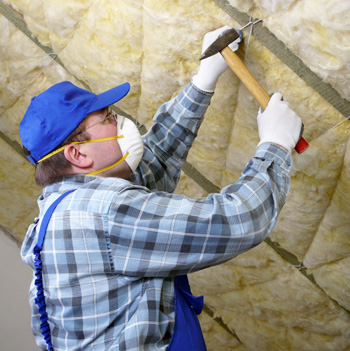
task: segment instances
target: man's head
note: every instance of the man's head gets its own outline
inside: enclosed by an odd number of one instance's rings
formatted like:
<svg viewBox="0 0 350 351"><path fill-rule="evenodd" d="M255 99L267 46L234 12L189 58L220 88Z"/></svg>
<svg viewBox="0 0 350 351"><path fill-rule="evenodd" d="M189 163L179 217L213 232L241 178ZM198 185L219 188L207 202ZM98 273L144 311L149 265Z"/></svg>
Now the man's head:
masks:
<svg viewBox="0 0 350 351"><path fill-rule="evenodd" d="M86 90L79 88L68 81L57 84L35 97L33 97L25 115L20 124L19 131L23 146L29 160L37 166L35 171L52 173L51 180L37 181L41 185L46 185L52 182L53 177L56 173L58 178L63 175L76 173L95 174L99 173L97 167L113 158L111 154L115 154L114 159L119 155L121 160L123 156L117 140L118 128L117 118L113 118L108 110L108 107L123 98L129 91L130 87L129 83L125 83L103 93L96 95ZM108 176L117 174L107 170L104 175ZM121 131L126 135L128 127ZM137 140L138 144L141 138L138 133ZM52 151L61 150L56 154Z"/></svg>

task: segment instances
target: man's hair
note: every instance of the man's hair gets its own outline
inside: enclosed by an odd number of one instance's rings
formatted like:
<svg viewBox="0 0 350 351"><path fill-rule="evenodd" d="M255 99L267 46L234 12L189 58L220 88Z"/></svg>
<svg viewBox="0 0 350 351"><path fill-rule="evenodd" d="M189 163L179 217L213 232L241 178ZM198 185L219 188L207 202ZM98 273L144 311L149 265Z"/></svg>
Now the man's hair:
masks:
<svg viewBox="0 0 350 351"><path fill-rule="evenodd" d="M62 180L64 176L69 174L69 170L72 164L65 158L63 149L62 151L36 164L35 169L35 180L36 184L42 187L49 185ZM81 141L90 140L91 138L90 134L86 131L84 131L81 124L60 144L55 148L58 149L63 146L69 144L74 141ZM30 155L30 151L23 146L23 150L26 156Z"/></svg>

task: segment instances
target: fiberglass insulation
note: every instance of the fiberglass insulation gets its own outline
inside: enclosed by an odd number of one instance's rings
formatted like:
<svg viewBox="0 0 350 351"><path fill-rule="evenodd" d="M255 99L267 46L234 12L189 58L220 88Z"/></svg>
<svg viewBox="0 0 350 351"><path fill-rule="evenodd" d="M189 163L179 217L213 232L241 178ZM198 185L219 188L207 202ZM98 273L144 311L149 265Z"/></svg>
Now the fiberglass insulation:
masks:
<svg viewBox="0 0 350 351"><path fill-rule="evenodd" d="M0 225L21 241L28 225L36 215L36 199L41 190L33 183L34 169L18 151L18 125L32 97L59 81L70 80L77 84L87 84L96 94L129 80L132 91L117 106L148 128L159 105L176 95L198 70L203 35L207 32L227 24L236 28L242 27L233 14L237 10L262 20L263 26L267 28L326 83L333 87L343 99L350 99L350 49L349 1L343 0L231 0L226 1L168 0L2 0L1 9L13 9L23 25L18 29L8 17L0 14L0 96L1 198ZM204 295L206 307L200 318L209 350L266 351L283 350L350 350L350 216L350 168L349 121L324 134L326 130L346 117L253 36L248 27L243 33L245 39L238 52L251 72L269 93L279 91L302 118L305 126L304 138L312 141L308 150L300 155L295 154L290 195L270 238L274 245L267 242L223 265L190 275L193 293ZM220 79L215 95L187 161L218 189L235 181L254 151L258 141L256 118L258 105L232 72L228 69ZM183 174L176 192L195 197L205 196L208 190L202 187L197 177ZM310 279L304 274L306 270L313 275ZM36 44L28 36L39 39ZM46 53L38 46L46 46Z"/></svg>

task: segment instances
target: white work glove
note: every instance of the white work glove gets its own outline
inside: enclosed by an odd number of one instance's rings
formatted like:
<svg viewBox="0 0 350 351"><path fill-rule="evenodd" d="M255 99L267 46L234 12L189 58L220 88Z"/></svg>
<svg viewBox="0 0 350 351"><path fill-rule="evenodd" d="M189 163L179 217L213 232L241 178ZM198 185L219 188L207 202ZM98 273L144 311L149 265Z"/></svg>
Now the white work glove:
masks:
<svg viewBox="0 0 350 351"><path fill-rule="evenodd" d="M295 112L290 108L288 103L282 100L282 94L278 93L272 94L272 96L264 113L260 108L259 110L257 118L260 140L258 146L263 143L273 143L281 146L291 153L301 136L303 126L301 120Z"/></svg>
<svg viewBox="0 0 350 351"><path fill-rule="evenodd" d="M226 62L220 53L218 53L201 61L198 73L192 78L192 82L195 86L201 90L206 92L213 93L218 79L221 74L229 67ZM202 48L202 53L222 34L228 30L232 28L228 26L223 27L218 29L207 33L204 37ZM237 30L241 36L228 46L234 51L237 51L242 36L241 31Z"/></svg>

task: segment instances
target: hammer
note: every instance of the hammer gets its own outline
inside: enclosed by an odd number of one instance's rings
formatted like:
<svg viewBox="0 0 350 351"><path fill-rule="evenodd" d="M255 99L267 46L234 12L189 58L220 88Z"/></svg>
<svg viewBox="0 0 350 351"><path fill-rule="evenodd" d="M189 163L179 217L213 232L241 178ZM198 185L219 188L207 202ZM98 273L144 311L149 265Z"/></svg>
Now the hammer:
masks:
<svg viewBox="0 0 350 351"><path fill-rule="evenodd" d="M213 42L205 51L200 58L200 60L210 57L220 52L228 65L247 88L262 108L265 110L270 99L270 96L259 83L249 71L247 68L237 55L227 46L240 37L238 33L235 29L230 29ZM301 135L297 145L296 143L295 150L299 153L301 153L307 149L309 145Z"/></svg>

